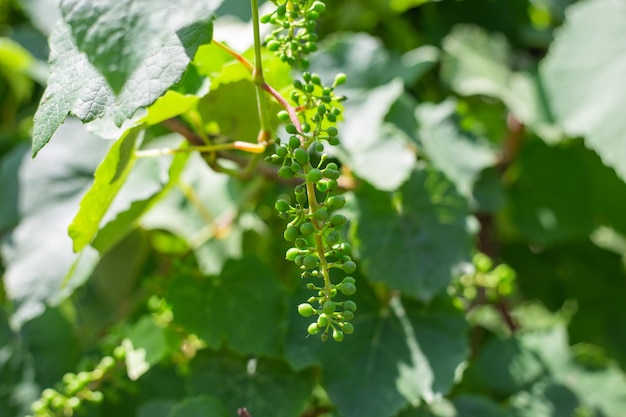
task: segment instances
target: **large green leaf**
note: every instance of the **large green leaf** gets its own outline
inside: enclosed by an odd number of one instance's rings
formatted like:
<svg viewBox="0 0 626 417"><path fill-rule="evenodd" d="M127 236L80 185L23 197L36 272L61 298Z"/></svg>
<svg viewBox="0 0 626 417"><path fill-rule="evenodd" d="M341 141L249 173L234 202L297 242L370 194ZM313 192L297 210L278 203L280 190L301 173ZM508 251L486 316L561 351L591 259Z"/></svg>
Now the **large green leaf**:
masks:
<svg viewBox="0 0 626 417"><path fill-rule="evenodd" d="M286 355L293 367L299 369L313 365L321 365L323 370L323 385L343 417L390 417L409 405L417 405L421 402L432 403L451 389L456 375L469 352L465 333L468 328L464 318L457 312L446 310L427 310L397 296L381 301L364 281L357 276L358 293L351 297L357 304L354 321L355 333L346 337L341 344L333 342L321 342L318 337L308 337L306 329L310 319L302 318L294 311L287 340ZM308 290L302 290L297 299L306 299Z"/></svg>
<svg viewBox="0 0 626 417"><path fill-rule="evenodd" d="M411 140L403 131L391 124L385 122L385 117L394 103L400 98L404 91L401 79L396 79L386 84L370 90L356 91L351 92L350 100L345 109L345 121L342 125L341 145L348 153L347 159L353 171L359 176L379 189L390 191L397 189L410 175L416 160L415 150L410 145Z"/></svg>
<svg viewBox="0 0 626 417"><path fill-rule="evenodd" d="M314 373L310 371L293 372L283 361L264 359L253 359L247 360L229 353L215 353L206 351L199 354L191 364L190 389L193 395L206 394L215 397L222 401L231 415L238 409L242 407L247 408L253 417L291 417L299 415L304 409L313 389L314 383ZM256 337L251 333L250 338Z"/></svg>
<svg viewBox="0 0 626 417"><path fill-rule="evenodd" d="M219 348L224 342L237 352L259 354L278 354L279 340L285 315L284 292L270 270L254 258L245 258L237 261L230 261L225 265L221 275L200 279L184 276L172 281L168 291L167 299L171 303L175 321L204 340L213 348Z"/></svg>
<svg viewBox="0 0 626 417"><path fill-rule="evenodd" d="M439 173L429 168L422 168L415 171L397 196L376 190L369 186L363 186L356 194L356 201L359 208L355 235L360 253L360 266L371 280L385 283L392 288L423 300L429 300L448 285L453 275L469 258L470 241L467 223L467 203L454 189L453 185Z"/></svg>
<svg viewBox="0 0 626 417"><path fill-rule="evenodd" d="M135 151L143 136L143 131L138 129L131 129L113 145L95 172L95 181L80 203L80 208L68 230L73 240L74 251L78 252L91 242L97 233L102 219L113 200L123 185L136 160Z"/></svg>
<svg viewBox="0 0 626 417"><path fill-rule="evenodd" d="M46 303L58 304L88 277L98 260L97 252L88 248L78 254L71 253L71 240L67 235L67 228L78 208L79 201L92 183L94 170L107 151L111 143L99 140L85 132L78 121L70 118L56 134L64 140L50 148L47 153L36 160L31 160L22 147L13 152L22 154L20 168L15 172L5 171L0 179L0 190L7 184L15 190L8 200L3 200L0 205L8 204L16 209L21 222L2 243L2 256L6 269L4 281L8 296L15 302L16 310L12 317L13 324L20 324L42 313Z"/></svg>
<svg viewBox="0 0 626 417"><path fill-rule="evenodd" d="M445 174L448 179L453 182L459 193L466 197L471 197L474 184L478 179L482 170L495 164L497 160L496 152L487 145L486 140L482 142L477 138L460 130L455 118L455 101L447 101L438 105L421 105L417 110L417 117L420 122L419 139L432 165Z"/></svg>
<svg viewBox="0 0 626 417"><path fill-rule="evenodd" d="M171 44L174 37L182 44L188 56L186 62L193 57L196 48L210 39L212 28L209 22L223 0L209 0L205 1L183 0L175 3L165 0L121 0L113 2L105 0L64 0L61 4L61 11L65 21L71 27L73 38L80 51L86 54L89 60L107 80L114 91L118 92L141 66L150 64L163 67L170 65L182 56L170 55L169 61L153 62L149 61L159 54L164 45Z"/></svg>
<svg viewBox="0 0 626 417"><path fill-rule="evenodd" d="M546 93L556 115L568 134L574 136L585 136L585 144L599 154L606 165L613 167L622 179L626 179L626 121L623 116L623 109L626 104L626 86L623 75L626 71L626 47L624 43L614 41L626 34L626 4L618 0L594 0L576 4L568 8L566 14L566 22L558 32L546 58L542 63L541 72L544 80Z"/></svg>
<svg viewBox="0 0 626 417"><path fill-rule="evenodd" d="M167 416L170 417L226 417L233 414L226 411L222 403L218 400L212 397L204 395L188 398L179 404L173 407L171 411Z"/></svg>
<svg viewBox="0 0 626 417"><path fill-rule="evenodd" d="M512 70L512 53L505 37L499 34L490 34L477 26L459 25L444 38L441 76L455 91L462 95L484 95L500 99L518 120L531 127L547 141L557 141L560 137L560 132L553 124L553 117L546 102L540 79L534 71L521 72Z"/></svg>
<svg viewBox="0 0 626 417"><path fill-rule="evenodd" d="M151 104L181 78L188 65L195 50L199 45L210 42L212 33L209 14L206 21L178 32L162 31L168 35L156 49L151 49L147 55L139 54L144 58L116 93L105 78L89 61L87 55L80 51L72 37L70 26L60 23L53 32L50 38L51 51L50 55L51 73L39 107L35 115L33 131L33 154L36 155L49 141L55 131L70 112L86 123L100 118L111 119L118 126L132 117L138 110ZM118 32L112 39L123 39L123 32ZM118 2L98 2L102 4L118 5ZM150 31L144 35L150 39ZM128 1L120 4L128 6Z"/></svg>

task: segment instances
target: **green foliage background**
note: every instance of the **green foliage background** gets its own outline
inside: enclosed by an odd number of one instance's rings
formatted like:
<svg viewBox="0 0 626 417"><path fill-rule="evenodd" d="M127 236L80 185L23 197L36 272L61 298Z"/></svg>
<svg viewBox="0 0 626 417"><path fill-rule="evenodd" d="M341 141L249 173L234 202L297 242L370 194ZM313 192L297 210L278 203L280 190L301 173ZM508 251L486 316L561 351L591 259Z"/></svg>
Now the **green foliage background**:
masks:
<svg viewBox="0 0 626 417"><path fill-rule="evenodd" d="M250 5L242 0L136 1L131 16L124 0L101 15L89 15L89 1L2 0L0 6L0 416L27 416L46 388L66 389L73 374L95 370L103 357L114 362L89 388L104 394L99 401L82 398L75 415L128 417L233 416L239 407L247 407L253 417L337 416L348 417L623 417L626 409L626 123L624 112L626 92L626 6L621 0L330 0L319 24L319 51L311 56L311 69L329 82L338 71L348 74L344 119L339 125L341 144L332 156L341 164L350 225L343 230L358 263L355 332L339 344L306 337L306 322L295 307L309 296L294 266L285 260L284 223L273 208L276 197L292 194L292 187L271 175L278 168L262 162L249 181L213 171L198 153L138 159L135 149L178 148L185 140L162 122L174 117L207 134L253 142L259 129L253 85L243 66L209 43L212 37L251 57ZM516 271L514 286L492 286L471 261L477 251ZM269 53L264 54L267 82L287 96L295 74ZM118 23L125 32L123 49L114 41Z"/></svg>

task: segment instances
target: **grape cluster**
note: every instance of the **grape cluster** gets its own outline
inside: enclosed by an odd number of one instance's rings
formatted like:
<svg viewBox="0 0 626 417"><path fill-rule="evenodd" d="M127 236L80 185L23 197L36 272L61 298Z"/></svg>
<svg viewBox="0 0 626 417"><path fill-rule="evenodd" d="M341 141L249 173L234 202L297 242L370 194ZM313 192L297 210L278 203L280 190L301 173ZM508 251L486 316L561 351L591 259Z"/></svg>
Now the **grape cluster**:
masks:
<svg viewBox="0 0 626 417"><path fill-rule="evenodd" d="M125 352L123 348L119 347L113 352L113 356L105 356L100 361L91 371L65 374L62 379L62 387L58 390L50 388L44 390L38 400L31 405L32 417L69 416L73 416L77 410L81 409L85 402L94 403L100 403L103 399L103 394L100 388L104 379L110 378L118 363L124 360Z"/></svg>
<svg viewBox="0 0 626 417"><path fill-rule="evenodd" d="M461 309L463 303L472 302L476 299L479 287L483 289L485 296L488 301L495 301L501 297L510 295L514 289L514 283L516 276L515 272L508 264L499 264L495 267L492 259L484 253L478 252L473 257L474 272L462 275L459 279L449 290L452 295L457 297L455 301Z"/></svg>
<svg viewBox="0 0 626 417"><path fill-rule="evenodd" d="M262 16L260 20L263 23L271 23L277 27L266 37L266 44L268 49L276 53L282 61L294 66L298 65L306 69L309 65L306 55L317 50L317 37L315 31L320 14L324 12L326 8L325 4L318 0L272 0L277 7L272 13Z"/></svg>
<svg viewBox="0 0 626 417"><path fill-rule="evenodd" d="M356 271L356 264L352 261L350 244L342 241L340 230L349 220L342 214L335 211L345 207L346 199L338 193L339 166L334 162L328 162L324 144L335 145L339 143L337 129L334 125L341 114L340 102L345 98L335 96L334 89L345 82L346 76L338 73L331 87L324 86L318 75L305 72L302 81L296 79L290 99L299 107L297 126L288 113L283 112L278 116L287 122L285 129L291 135L285 143L279 142L274 154L269 157L271 161L281 163L278 174L285 179L298 178L303 181L294 188L295 203L280 198L275 205L280 217L289 220L283 237L294 245L286 252L286 259L295 263L302 270L301 277L305 279L315 279L323 281L319 286L310 281L306 287L318 293L299 305L298 310L303 317L317 316L317 320L309 325L308 332L313 335L320 334L324 342L332 334L333 340L342 341L345 334L351 334L354 329L349 320L353 319L356 305L352 300L338 301L334 298L340 293L348 297L356 292L355 279L348 275L338 284L333 284L330 279L330 269L338 269L349 275Z"/></svg>

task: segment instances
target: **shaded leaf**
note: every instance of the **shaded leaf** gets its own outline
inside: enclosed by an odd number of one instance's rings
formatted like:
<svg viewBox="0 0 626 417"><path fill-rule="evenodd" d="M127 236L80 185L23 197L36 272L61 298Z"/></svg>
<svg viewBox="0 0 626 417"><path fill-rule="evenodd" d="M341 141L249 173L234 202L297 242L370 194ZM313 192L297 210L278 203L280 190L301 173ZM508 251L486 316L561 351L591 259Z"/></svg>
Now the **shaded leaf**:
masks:
<svg viewBox="0 0 626 417"><path fill-rule="evenodd" d="M70 236L73 240L73 247L75 252L79 252L90 243L98 232L100 224L109 207L126 180L136 160L135 151L143 136L143 131L138 129L131 129L111 147L108 153L96 170L94 183L81 201L79 210L68 230Z"/></svg>
<svg viewBox="0 0 626 417"><path fill-rule="evenodd" d="M437 105L424 104L418 107L416 114L420 123L419 139L432 165L444 174L455 186L459 193L468 198L472 193L474 184L479 177L482 170L495 164L497 160L496 152L486 143L481 141L469 134L461 131L455 119L455 101L447 101Z"/></svg>
<svg viewBox="0 0 626 417"><path fill-rule="evenodd" d="M20 217L20 223L2 243L2 255L5 266L4 282L8 297L15 302L16 311L12 317L13 324L18 325L42 313L45 304L56 305L86 280L98 260L97 252L87 247L81 254L72 254L71 240L67 235L67 228L78 208L78 203L93 181L93 172L111 144L88 135L77 121L70 118L56 134L64 140L50 148L47 153L36 160L32 160L23 153L24 149L17 148L14 152L23 154L17 180L13 178L13 186L17 185L15 197L7 202L13 206L17 200L17 211ZM0 179L3 189L5 178Z"/></svg>
<svg viewBox="0 0 626 417"><path fill-rule="evenodd" d="M320 364L323 368L323 386L341 414L346 417L386 417L393 416L408 405L416 405L423 401L433 404L439 396L447 393L452 386L455 377L468 352L467 342L464 334L468 327L462 316L455 312L443 311L427 311L405 300L393 298L391 302L378 299L364 280L357 278L358 293L351 297L358 305L354 321L355 333L346 337L341 344L330 342L321 342L318 337L307 337L306 327L311 320L300 317L294 310L287 340L286 353L289 362L297 369ZM297 299L306 299L306 290L302 290ZM357 390L349 389L358 386Z"/></svg>
<svg viewBox="0 0 626 417"><path fill-rule="evenodd" d="M356 200L359 210L355 232L359 250L361 267L371 280L384 283L392 288L422 300L428 300L448 286L453 275L469 258L470 238L466 222L468 214L466 202L454 189L451 183L440 174L427 167L414 171L409 181L400 190L399 199L390 194L378 191L369 186L363 186L356 194Z"/></svg>
<svg viewBox="0 0 626 417"><path fill-rule="evenodd" d="M211 347L217 349L224 343L239 353L270 354L278 354L278 345L281 332L281 324L285 318L284 292L270 271L255 258L245 258L237 261L232 260L226 263L221 275L202 279L196 279L184 276L174 280L168 290L167 299L172 306L175 321L190 332L196 334Z"/></svg>
<svg viewBox="0 0 626 417"><path fill-rule="evenodd" d="M542 62L541 71L548 99L558 119L570 136L585 136L585 144L599 154L605 164L614 168L622 179L626 181L626 122L623 116L623 109L625 105L626 85L623 80L623 75L626 70L626 45L614 40L626 32L626 4L618 0L594 0L573 5L567 9L565 23L557 33L547 56Z"/></svg>
<svg viewBox="0 0 626 417"><path fill-rule="evenodd" d="M206 394L216 397L224 403L227 410L236 410L241 407L247 408L253 417L290 417L301 414L311 394L314 385L313 372L309 371L293 372L284 362L267 359L254 359L246 360L229 353L213 353L206 350L195 357L191 365L190 390L193 395Z"/></svg>

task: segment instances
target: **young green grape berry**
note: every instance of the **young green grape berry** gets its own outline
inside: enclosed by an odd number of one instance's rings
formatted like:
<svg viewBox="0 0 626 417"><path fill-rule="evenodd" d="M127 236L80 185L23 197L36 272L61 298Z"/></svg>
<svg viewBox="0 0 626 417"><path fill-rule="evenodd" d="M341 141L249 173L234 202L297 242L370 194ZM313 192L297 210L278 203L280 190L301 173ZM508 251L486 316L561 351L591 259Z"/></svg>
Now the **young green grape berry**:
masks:
<svg viewBox="0 0 626 417"><path fill-rule="evenodd" d="M310 156L306 150L302 148L297 148L294 154L294 156L295 160L302 165L304 165L308 164L310 160Z"/></svg>
<svg viewBox="0 0 626 417"><path fill-rule="evenodd" d="M281 158L283 158L287 155L288 151L284 146L279 146L276 150L276 155Z"/></svg>
<svg viewBox="0 0 626 417"><path fill-rule="evenodd" d="M343 268L344 272L349 273L347 274L353 273L356 269L356 264L352 261L348 261L343 264Z"/></svg>
<svg viewBox="0 0 626 417"><path fill-rule="evenodd" d="M293 149L295 149L299 148L301 144L300 139L296 136L294 135L289 138L289 147Z"/></svg>
<svg viewBox="0 0 626 417"><path fill-rule="evenodd" d="M300 231L304 236L311 235L314 231L314 226L309 222L305 222L307 223L303 223L300 227Z"/></svg>
<svg viewBox="0 0 626 417"><path fill-rule="evenodd" d="M333 82L333 87L341 85L345 83L347 79L347 78L346 74L342 73L338 73L335 77L334 84Z"/></svg>
<svg viewBox="0 0 626 417"><path fill-rule="evenodd" d="M282 166L278 171L278 175L282 178L286 179L290 179L294 177L294 173L291 169L291 166L290 166L284 165L286 166Z"/></svg>
<svg viewBox="0 0 626 417"><path fill-rule="evenodd" d="M290 205L289 204L286 200L282 199L276 200L275 207L278 212L285 212L289 210L290 209Z"/></svg>
<svg viewBox="0 0 626 417"><path fill-rule="evenodd" d="M323 178L323 174L322 173L319 169L315 168L312 168L307 174L307 179L306 177L307 182L313 183L317 183L319 181Z"/></svg>
<svg viewBox="0 0 626 417"><path fill-rule="evenodd" d="M320 259L317 255L312 254L305 256L305 257L303 261L303 266L307 269L312 269L316 267L319 263Z"/></svg>
<svg viewBox="0 0 626 417"><path fill-rule="evenodd" d="M351 334L354 332L354 328L352 324L351 323L343 322L341 328L342 326L342 331L346 334Z"/></svg>
<svg viewBox="0 0 626 417"><path fill-rule="evenodd" d="M315 312L314 308L309 304L307 303L303 303L299 305L298 306L298 312L301 316L305 317L309 317L313 315Z"/></svg>
<svg viewBox="0 0 626 417"><path fill-rule="evenodd" d="M347 282L343 282L339 288L343 295L349 296L354 294L356 291L356 287L353 283Z"/></svg>
<svg viewBox="0 0 626 417"><path fill-rule="evenodd" d="M289 226L285 229L284 234L284 239L289 242L294 242L299 235L299 234L298 230L294 227L293 226Z"/></svg>
<svg viewBox="0 0 626 417"><path fill-rule="evenodd" d="M301 249L305 249L308 247L308 243L305 239L301 238L297 238L294 243L296 248Z"/></svg>
<svg viewBox="0 0 626 417"><path fill-rule="evenodd" d="M344 333L340 330L336 329L333 329L333 338L336 342L340 342L343 341L344 337Z"/></svg>
<svg viewBox="0 0 626 417"><path fill-rule="evenodd" d="M318 317L316 325L321 329L322 328L324 328L328 326L328 318L325 312Z"/></svg>
<svg viewBox="0 0 626 417"><path fill-rule="evenodd" d="M331 126L326 131L329 136L333 137L338 135L338 131L335 127Z"/></svg>
<svg viewBox="0 0 626 417"><path fill-rule="evenodd" d="M354 314L352 311L348 310L344 310L342 313L343 319L347 321L351 320L354 318ZM344 304L345 306L345 303Z"/></svg>
<svg viewBox="0 0 626 417"><path fill-rule="evenodd" d="M296 257L298 257L300 253L300 250L296 248L291 248L287 250L285 258L290 261L293 262L295 261Z"/></svg>
<svg viewBox="0 0 626 417"><path fill-rule="evenodd" d="M322 309L324 313L324 314L331 315L335 312L336 308L336 306L335 302L329 300L323 303Z"/></svg>
<svg viewBox="0 0 626 417"><path fill-rule="evenodd" d="M321 330L318 326L317 323L312 323L308 326L307 331L310 335L314 335L318 334Z"/></svg>
<svg viewBox="0 0 626 417"><path fill-rule="evenodd" d="M318 210L314 213L314 215L315 219L322 222L327 220L328 216L328 212L326 208L322 208Z"/></svg>
<svg viewBox="0 0 626 417"><path fill-rule="evenodd" d="M479 252L473 255L472 261L478 272L486 273L486 272L490 271L493 266L493 262L490 257L483 253Z"/></svg>
<svg viewBox="0 0 626 417"><path fill-rule="evenodd" d="M340 173L338 170L326 168L323 171L323 173L324 177L325 177L332 180L336 180L339 178L340 174Z"/></svg>
<svg viewBox="0 0 626 417"><path fill-rule="evenodd" d="M285 128L286 132L290 134L297 134L298 132L296 126L293 124L290 123L285 126Z"/></svg>
<svg viewBox="0 0 626 417"><path fill-rule="evenodd" d="M332 216L330 222L334 227L340 227L347 223L347 219L344 215L337 213Z"/></svg>
<svg viewBox="0 0 626 417"><path fill-rule="evenodd" d="M357 308L356 303L350 300L348 300L343 302L343 306L344 310L353 312L356 311ZM345 315L345 312L344 313Z"/></svg>
<svg viewBox="0 0 626 417"><path fill-rule="evenodd" d="M273 52L277 51L280 47L281 43L275 40L272 40L268 42L267 45L268 50Z"/></svg>
<svg viewBox="0 0 626 417"><path fill-rule="evenodd" d="M335 195L337 196L330 196L326 202L326 206L332 209L339 209L345 206L346 202L345 197L344 197L340 195Z"/></svg>

